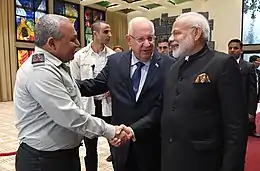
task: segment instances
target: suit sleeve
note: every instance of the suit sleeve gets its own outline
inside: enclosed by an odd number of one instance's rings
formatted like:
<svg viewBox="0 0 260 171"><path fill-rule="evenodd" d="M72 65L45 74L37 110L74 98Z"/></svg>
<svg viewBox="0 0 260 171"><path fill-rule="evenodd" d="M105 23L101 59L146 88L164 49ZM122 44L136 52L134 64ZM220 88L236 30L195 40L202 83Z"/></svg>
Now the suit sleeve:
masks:
<svg viewBox="0 0 260 171"><path fill-rule="evenodd" d="M243 98L242 75L241 74L238 66L235 60L231 58L226 60L221 71L221 74L219 78L218 85L219 98L221 106L222 120L222 131L224 145L223 158L222 166L221 171L244 171L244 166L245 156L247 137L247 126L248 120L245 101L244 102Z"/></svg>
<svg viewBox="0 0 260 171"><path fill-rule="evenodd" d="M257 105L257 87L256 72L253 66L254 65L250 65L248 75L249 73L248 78L248 87L247 85L248 89L248 113L254 116L256 115Z"/></svg>
<svg viewBox="0 0 260 171"><path fill-rule="evenodd" d="M162 109L163 99L163 95L161 94L158 98L153 108L150 110L148 114L136 122L129 126L133 129L135 136L136 140L138 141L139 138L146 137L145 135L150 134L157 134L153 131L160 131L160 122ZM163 56L165 60L167 57L168 59L168 60L165 65L165 70L162 72L165 72L165 75L168 74L169 69L175 61L173 58L167 56Z"/></svg>
<svg viewBox="0 0 260 171"><path fill-rule="evenodd" d="M109 66L109 58L106 65L98 75L93 79L87 79L80 81L82 80L76 80L78 86L80 90L82 96L87 96L87 97L101 94L106 93L108 90L107 82L108 78Z"/></svg>

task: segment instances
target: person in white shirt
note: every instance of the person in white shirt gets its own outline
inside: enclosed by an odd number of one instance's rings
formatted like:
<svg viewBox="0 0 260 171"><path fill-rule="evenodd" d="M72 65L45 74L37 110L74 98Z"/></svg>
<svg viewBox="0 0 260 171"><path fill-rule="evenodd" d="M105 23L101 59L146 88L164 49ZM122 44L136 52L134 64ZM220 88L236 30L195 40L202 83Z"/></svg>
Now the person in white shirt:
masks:
<svg viewBox="0 0 260 171"><path fill-rule="evenodd" d="M93 41L85 47L81 49L75 54L74 59L71 63L71 71L72 75L75 79L82 80L86 79L95 78L105 65L107 61L107 57L115 53L113 50L106 46L109 41L111 37L111 30L109 24L103 21L97 21L92 25ZM83 104L86 111L104 120L109 123L112 114L111 107L111 98L108 92L104 94L90 97L82 97ZM85 165L87 171L97 171L98 162L97 149L97 144L98 138L91 139L87 138L84 138L84 141L86 149Z"/></svg>

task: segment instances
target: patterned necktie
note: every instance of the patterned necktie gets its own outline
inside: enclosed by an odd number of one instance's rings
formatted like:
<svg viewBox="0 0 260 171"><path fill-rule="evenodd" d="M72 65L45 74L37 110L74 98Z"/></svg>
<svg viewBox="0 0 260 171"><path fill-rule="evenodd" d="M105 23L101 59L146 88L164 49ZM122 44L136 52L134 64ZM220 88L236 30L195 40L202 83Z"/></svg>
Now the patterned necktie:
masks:
<svg viewBox="0 0 260 171"><path fill-rule="evenodd" d="M141 77L141 70L142 68L145 64L141 62L138 62L135 64L137 67L132 76L133 90L135 95L135 97L138 91Z"/></svg>

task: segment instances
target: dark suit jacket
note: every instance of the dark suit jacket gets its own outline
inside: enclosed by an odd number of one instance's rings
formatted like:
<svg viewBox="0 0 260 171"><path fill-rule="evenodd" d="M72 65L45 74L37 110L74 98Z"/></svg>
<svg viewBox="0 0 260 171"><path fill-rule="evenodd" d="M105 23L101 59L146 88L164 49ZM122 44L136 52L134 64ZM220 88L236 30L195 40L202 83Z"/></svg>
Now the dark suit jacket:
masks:
<svg viewBox="0 0 260 171"><path fill-rule="evenodd" d="M112 98L112 124L117 125L124 124L131 127L134 131L136 139L136 142L132 142L117 148L113 148L113 163L116 171L125 171L125 166L129 153L134 156L138 166L135 170L148 171L160 171L160 134L159 136L160 128L160 120L161 108L160 103L163 86L164 78L171 65L174 63L174 59L165 55L159 54L155 51L150 64L145 83L140 94L138 101L136 102L132 86L130 75L132 51L129 52L116 53L110 56L105 67L97 77L91 80L79 81L80 90L83 96L90 96L103 93L109 91Z"/></svg>
<svg viewBox="0 0 260 171"><path fill-rule="evenodd" d="M257 93L256 72L254 66L250 63L241 59L240 59L239 63L240 69L242 73L243 79L242 77L243 83L243 91L245 96L247 107L247 113L255 116L257 108Z"/></svg>
<svg viewBox="0 0 260 171"><path fill-rule="evenodd" d="M247 115L245 103L242 92L242 77L238 65L234 59L223 53L212 51L205 47L200 52L190 57L188 62L181 58L172 66L166 79L165 86L163 93L163 110L161 118L162 154L162 167L161 171L243 171L244 162L247 137ZM194 83L197 81L207 77L208 75L209 81L205 83ZM198 77L201 73L204 77Z"/></svg>
<svg viewBox="0 0 260 171"><path fill-rule="evenodd" d="M257 100L257 104L259 102L260 98L260 70L256 69L256 71L258 79L258 89Z"/></svg>

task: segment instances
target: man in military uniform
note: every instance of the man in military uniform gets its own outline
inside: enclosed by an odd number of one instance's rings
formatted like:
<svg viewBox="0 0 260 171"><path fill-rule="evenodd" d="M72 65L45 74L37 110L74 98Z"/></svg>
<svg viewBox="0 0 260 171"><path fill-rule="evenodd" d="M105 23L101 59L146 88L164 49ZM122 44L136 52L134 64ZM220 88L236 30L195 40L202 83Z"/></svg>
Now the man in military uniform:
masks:
<svg viewBox="0 0 260 171"><path fill-rule="evenodd" d="M207 20L203 15L193 12L183 14L178 17L173 25L171 38L173 47L173 56L178 57L178 61L172 66L166 79L165 86L163 92L163 111L161 116L162 160L162 166L161 171L243 171L245 156L247 137L247 121L248 121L245 102L243 98L242 77L239 67L234 59L226 54L219 52L210 50L206 44L209 37L209 25Z"/></svg>
<svg viewBox="0 0 260 171"><path fill-rule="evenodd" d="M18 71L17 74L14 92L14 103L17 120L16 126L19 132L18 137L20 141L20 145L16 157L16 171L33 171L37 170L46 171L80 171L80 164L78 148L84 136L89 138L93 137L102 136L106 137L114 145L120 145L121 142L127 140L127 134L122 130L123 126L116 126L110 125L98 118L93 117L82 109L81 104L81 96L73 78L71 76L69 67L66 63L73 59L74 54L79 44L76 32L73 26L67 18L58 15L48 14L39 19L35 27L35 52L22 66Z"/></svg>

